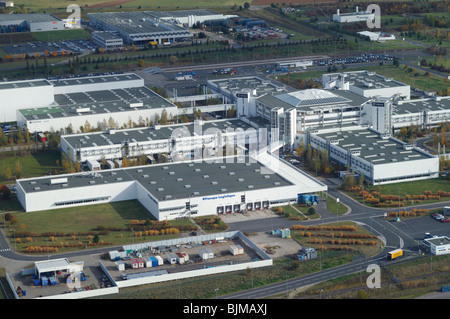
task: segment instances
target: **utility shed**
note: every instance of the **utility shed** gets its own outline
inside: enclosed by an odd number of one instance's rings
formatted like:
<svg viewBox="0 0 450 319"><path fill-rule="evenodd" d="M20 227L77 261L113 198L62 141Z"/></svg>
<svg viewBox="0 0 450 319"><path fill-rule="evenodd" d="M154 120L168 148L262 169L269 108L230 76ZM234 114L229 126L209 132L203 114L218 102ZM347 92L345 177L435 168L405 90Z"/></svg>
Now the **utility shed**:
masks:
<svg viewBox="0 0 450 319"><path fill-rule="evenodd" d="M62 259L49 260L45 261L35 262L35 274L40 278L42 273L43 274L50 273L54 273L58 271L65 271L70 272L71 268L71 265L67 258L60 258Z"/></svg>

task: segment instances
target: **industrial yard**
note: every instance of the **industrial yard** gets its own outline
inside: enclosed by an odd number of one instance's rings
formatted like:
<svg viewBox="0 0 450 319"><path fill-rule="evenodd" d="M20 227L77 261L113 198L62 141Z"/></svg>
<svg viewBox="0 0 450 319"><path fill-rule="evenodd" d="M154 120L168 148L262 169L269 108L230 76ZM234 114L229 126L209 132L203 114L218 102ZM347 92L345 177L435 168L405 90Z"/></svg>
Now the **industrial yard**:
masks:
<svg viewBox="0 0 450 319"><path fill-rule="evenodd" d="M125 261L108 261L104 262L105 267L113 279L117 281L128 280L124 278L136 278L136 275L149 276L170 273L176 273L202 269L206 269L247 262L260 259L259 255L247 246L244 245L240 239L233 239L229 240L217 240L188 244L157 248L152 250L146 249L136 253L134 252L130 253ZM148 265L147 258L159 256L164 263L161 265ZM243 247L239 252L233 254L230 249L233 247ZM211 252L207 258L204 253L205 249ZM121 263L125 267L119 270Z"/></svg>
<svg viewBox="0 0 450 319"><path fill-rule="evenodd" d="M41 261L35 263L33 268L26 268L11 274L10 279L19 298L24 299L44 298L73 299L99 296L118 293L120 288L207 275L272 265L272 259L261 249L240 232L228 232L216 234L196 236L187 238L137 244L136 249L130 249L129 245L120 250L112 250L86 258L82 262L65 259L52 259L48 256Z"/></svg>

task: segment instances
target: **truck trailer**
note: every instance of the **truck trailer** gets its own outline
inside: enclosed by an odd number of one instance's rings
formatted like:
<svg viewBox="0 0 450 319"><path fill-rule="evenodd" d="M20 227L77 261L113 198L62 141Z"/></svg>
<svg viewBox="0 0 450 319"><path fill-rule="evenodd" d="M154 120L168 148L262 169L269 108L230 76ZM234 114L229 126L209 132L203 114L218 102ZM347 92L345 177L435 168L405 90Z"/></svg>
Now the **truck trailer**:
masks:
<svg viewBox="0 0 450 319"><path fill-rule="evenodd" d="M388 252L388 259L390 260L394 260L403 256L403 250L401 249L398 249Z"/></svg>

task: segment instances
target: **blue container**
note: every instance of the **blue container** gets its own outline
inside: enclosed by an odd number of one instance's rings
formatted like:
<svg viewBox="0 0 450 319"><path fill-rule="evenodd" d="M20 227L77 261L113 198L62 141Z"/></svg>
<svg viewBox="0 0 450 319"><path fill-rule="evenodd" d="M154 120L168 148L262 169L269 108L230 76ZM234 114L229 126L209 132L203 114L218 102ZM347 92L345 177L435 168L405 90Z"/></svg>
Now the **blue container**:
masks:
<svg viewBox="0 0 450 319"><path fill-rule="evenodd" d="M150 259L152 262L152 267L157 267L158 265L158 259L157 261L156 257L150 257Z"/></svg>
<svg viewBox="0 0 450 319"><path fill-rule="evenodd" d="M34 279L33 282L34 287L35 286L39 286L41 283L40 279Z"/></svg>
<svg viewBox="0 0 450 319"><path fill-rule="evenodd" d="M56 277L49 277L48 280L51 286L56 285L57 283L56 279L54 278Z"/></svg>
<svg viewBox="0 0 450 319"><path fill-rule="evenodd" d="M441 292L450 292L450 285L446 286L441 286Z"/></svg>
<svg viewBox="0 0 450 319"><path fill-rule="evenodd" d="M47 277L43 277L45 276L41 277L41 285L44 286L48 285L48 281Z"/></svg>

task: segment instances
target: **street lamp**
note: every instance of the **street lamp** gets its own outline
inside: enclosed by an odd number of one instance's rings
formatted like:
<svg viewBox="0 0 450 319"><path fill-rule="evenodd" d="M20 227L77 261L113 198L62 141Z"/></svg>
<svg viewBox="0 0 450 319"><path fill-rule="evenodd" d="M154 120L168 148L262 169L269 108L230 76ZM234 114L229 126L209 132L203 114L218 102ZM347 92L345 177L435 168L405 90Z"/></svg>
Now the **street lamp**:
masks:
<svg viewBox="0 0 450 319"><path fill-rule="evenodd" d="M336 198L336 203L337 217L337 221L339 221L338 209L339 205L338 207L339 203L339 198Z"/></svg>
<svg viewBox="0 0 450 319"><path fill-rule="evenodd" d="M219 289L220 288L215 288L214 291L215 289L216 298L217 300L218 296L217 293Z"/></svg>

